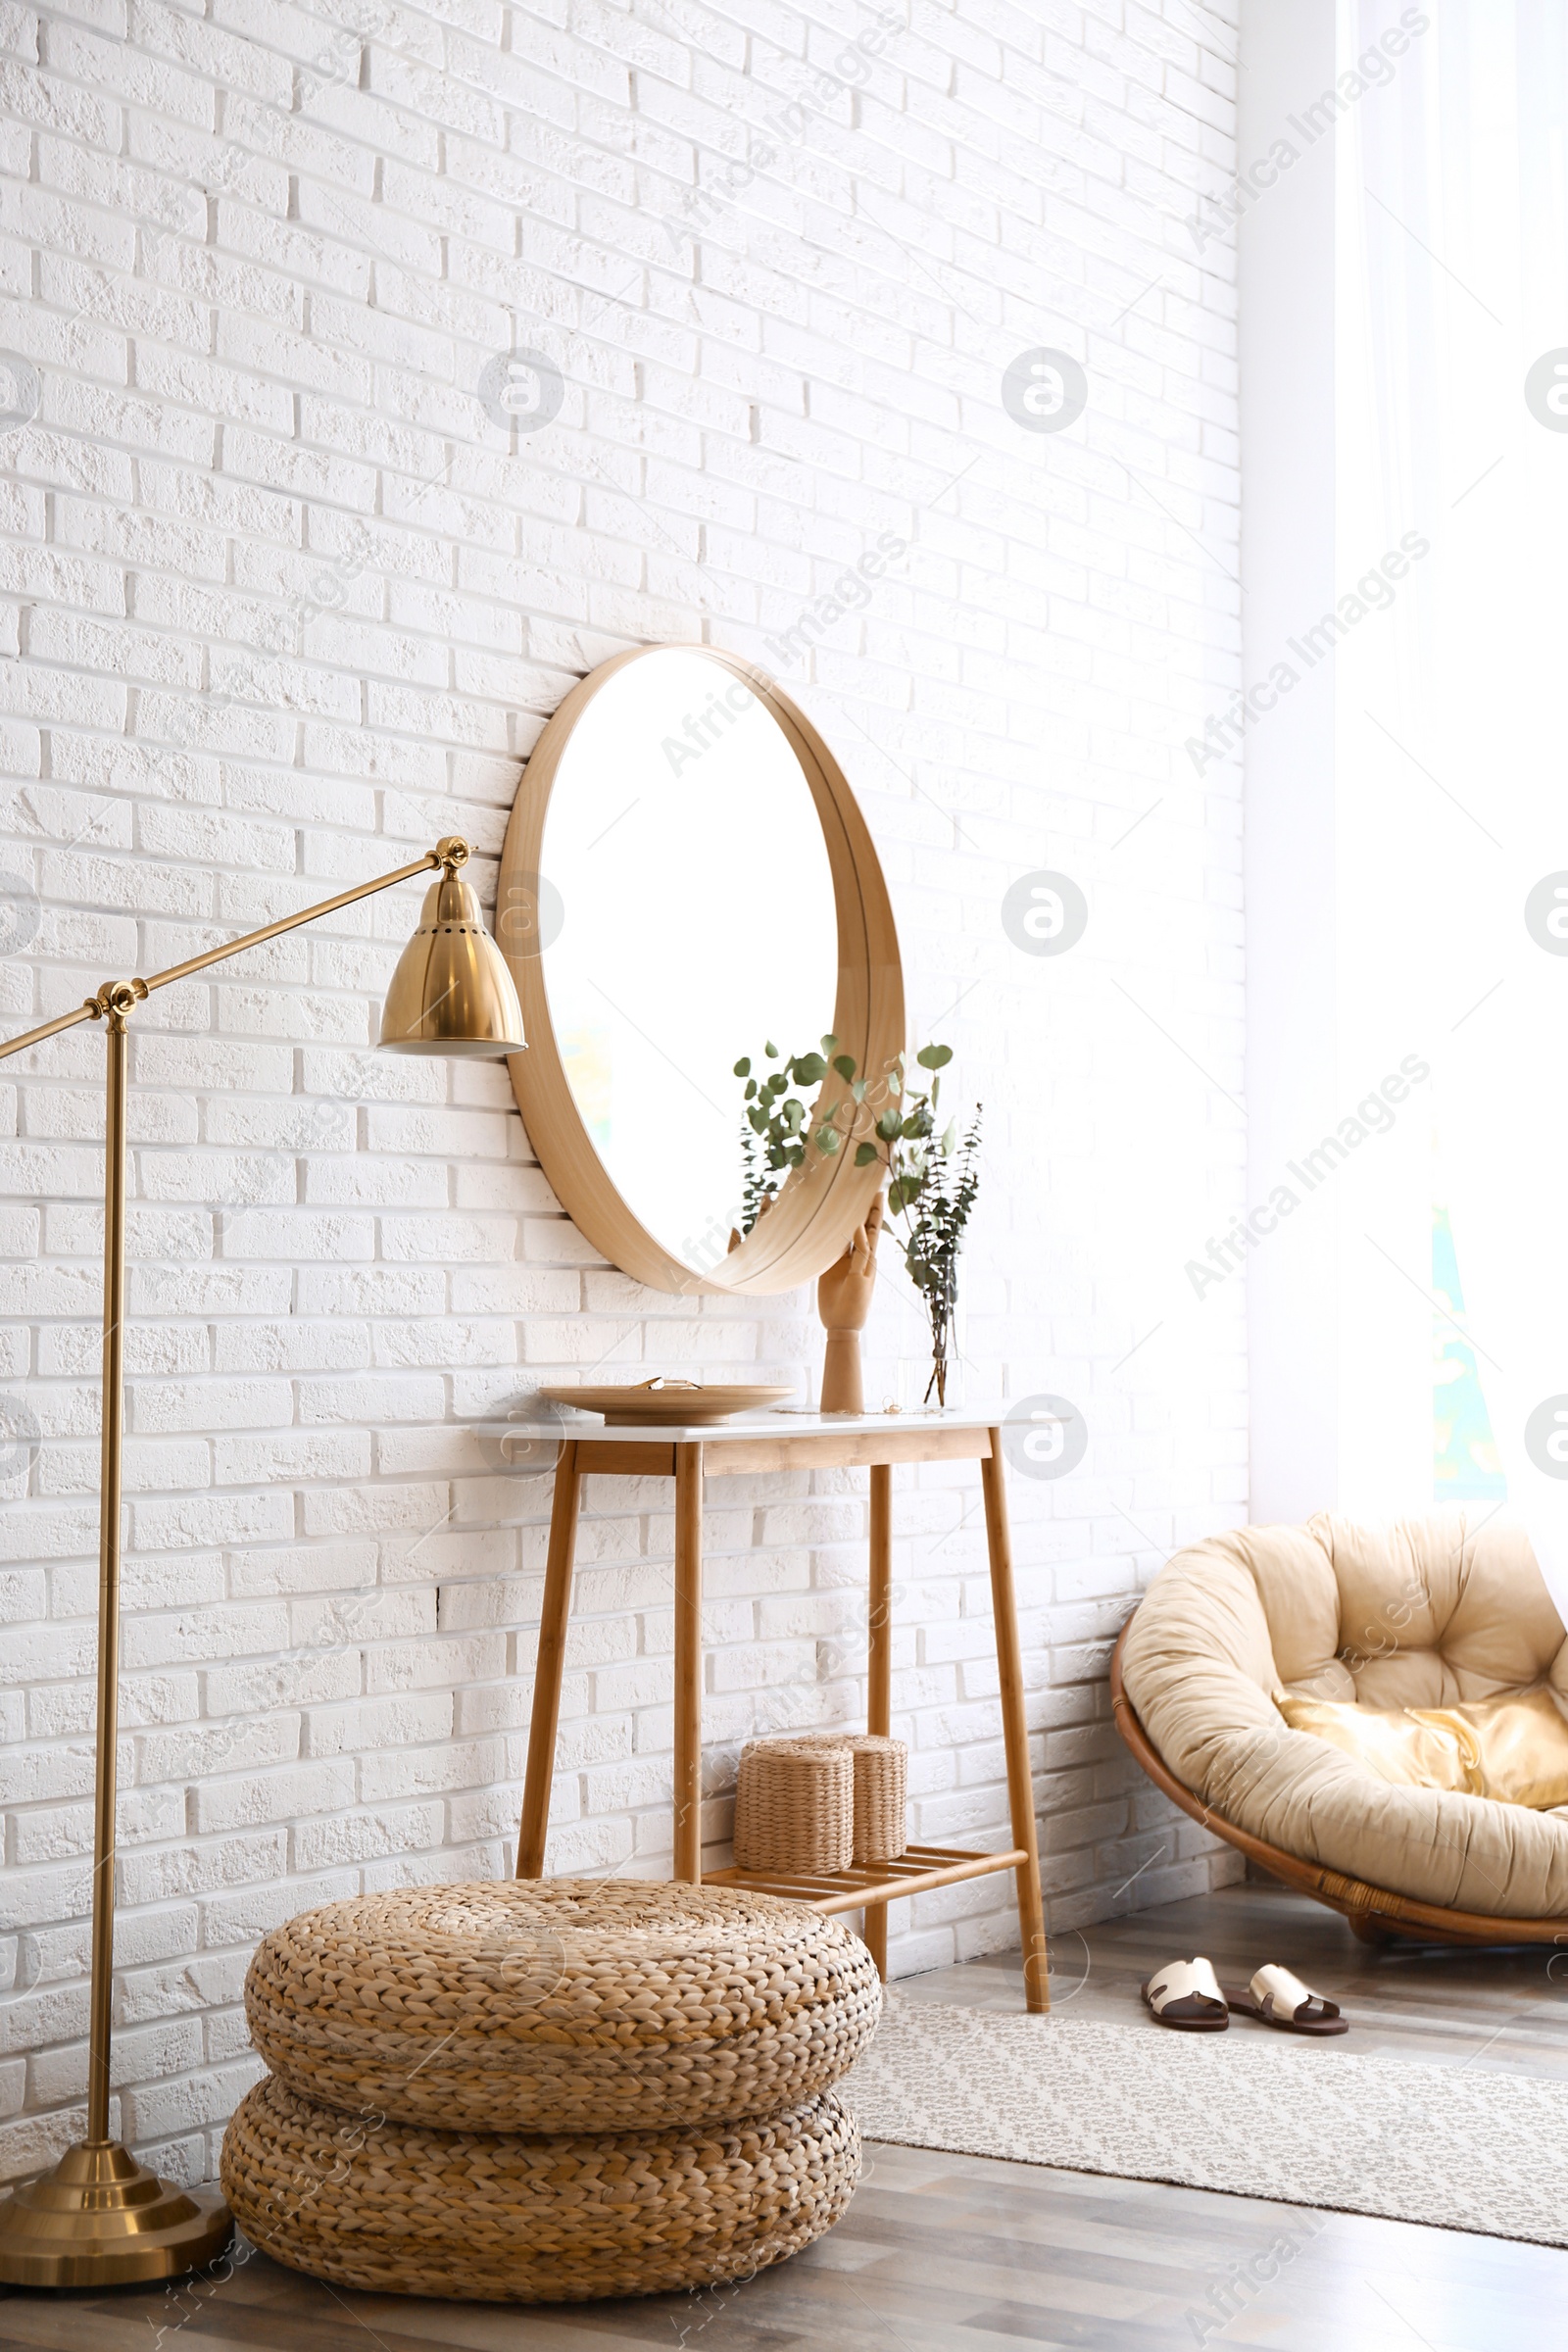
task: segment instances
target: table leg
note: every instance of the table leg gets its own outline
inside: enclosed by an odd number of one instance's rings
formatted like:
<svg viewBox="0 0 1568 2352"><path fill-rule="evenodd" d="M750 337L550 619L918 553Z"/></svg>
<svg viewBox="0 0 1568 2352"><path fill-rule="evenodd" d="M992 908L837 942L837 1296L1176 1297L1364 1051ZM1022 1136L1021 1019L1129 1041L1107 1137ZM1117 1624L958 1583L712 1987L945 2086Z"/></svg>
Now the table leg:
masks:
<svg viewBox="0 0 1568 2352"><path fill-rule="evenodd" d="M1048 1960L1020 1647L1016 1616L1001 1429L989 1432L991 1452L981 1465L1010 1813L1013 1845L1028 1857L1016 1874L1027 2010L1040 2014L1050 2010Z"/></svg>
<svg viewBox="0 0 1568 2352"><path fill-rule="evenodd" d="M544 1597L538 1640L516 1877L537 1880L543 1873L557 1738L562 1678L572 1582L573 1558L581 1488L576 1443L566 1440L562 1444L556 1470Z"/></svg>
<svg viewBox="0 0 1568 2352"><path fill-rule="evenodd" d="M869 1474L870 1499L868 1608L867 1731L887 1736L891 1727L892 1591L891 1468L887 1465L872 1465ZM863 1936L881 1978L887 1980L888 1905L867 1906L863 1914Z"/></svg>
<svg viewBox="0 0 1568 2352"><path fill-rule="evenodd" d="M676 1513L675 1537L673 1872L676 1881L699 1884L702 1876L702 1556L703 1448L701 1444L681 1444L675 1448Z"/></svg>
<svg viewBox="0 0 1568 2352"><path fill-rule="evenodd" d="M870 1469L870 1543L868 1605L867 1732L887 1737L891 1727L892 1590L891 1500L891 1467L878 1464Z"/></svg>

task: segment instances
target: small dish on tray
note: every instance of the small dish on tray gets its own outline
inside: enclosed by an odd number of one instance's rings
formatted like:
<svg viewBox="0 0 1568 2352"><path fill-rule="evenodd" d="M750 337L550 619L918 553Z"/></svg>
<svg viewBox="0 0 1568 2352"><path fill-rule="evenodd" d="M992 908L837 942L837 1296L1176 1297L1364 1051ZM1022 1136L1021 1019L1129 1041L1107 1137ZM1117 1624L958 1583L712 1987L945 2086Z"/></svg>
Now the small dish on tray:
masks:
<svg viewBox="0 0 1568 2352"><path fill-rule="evenodd" d="M540 1393L555 1404L602 1414L608 1426L711 1425L745 1412L766 1410L796 1394L789 1386L697 1384L660 1378L643 1384L545 1388Z"/></svg>

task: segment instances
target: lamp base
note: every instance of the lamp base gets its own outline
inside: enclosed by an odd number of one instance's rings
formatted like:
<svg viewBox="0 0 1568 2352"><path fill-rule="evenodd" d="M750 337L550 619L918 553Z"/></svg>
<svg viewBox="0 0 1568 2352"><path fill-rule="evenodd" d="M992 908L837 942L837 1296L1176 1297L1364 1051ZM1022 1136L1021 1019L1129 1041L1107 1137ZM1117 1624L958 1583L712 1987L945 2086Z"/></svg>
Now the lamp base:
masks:
<svg viewBox="0 0 1568 2352"><path fill-rule="evenodd" d="M229 2209L216 2191L187 2191L159 2179L117 2142L77 2143L46 2175L21 2184L0 2200L0 2281L23 2286L79 2289L172 2278L215 2258L227 2244L234 2229Z"/></svg>

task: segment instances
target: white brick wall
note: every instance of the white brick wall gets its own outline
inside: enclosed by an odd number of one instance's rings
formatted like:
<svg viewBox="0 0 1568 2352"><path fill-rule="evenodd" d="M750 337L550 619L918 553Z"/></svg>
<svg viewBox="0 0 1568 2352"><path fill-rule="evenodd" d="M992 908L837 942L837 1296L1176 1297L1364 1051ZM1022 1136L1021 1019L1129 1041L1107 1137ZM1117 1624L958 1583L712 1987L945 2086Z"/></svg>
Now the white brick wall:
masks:
<svg viewBox="0 0 1568 2352"><path fill-rule="evenodd" d="M986 1185L965 1286L972 1391L1071 1396L1093 1433L1084 1469L1062 1485L1014 1481L1020 1585L1054 1926L1195 1887L1223 1865L1140 1784L1109 1728L1103 1661L1131 1595L1173 1543L1243 1515L1246 1448L1239 1283L1196 1303L1181 1269L1241 1203L1239 802L1233 769L1197 784L1182 743L1237 683L1234 324L1227 248L1196 252L1182 219L1232 168L1233 2L893 0L883 15L772 0L289 5L82 0L0 7L0 346L21 361L0 451L0 922L6 1033L465 829L493 862L522 760L570 681L629 642L707 641L756 658L884 531L908 543L873 595L779 672L845 760L878 840L899 911L914 1025L949 1037L988 1121ZM218 2128L251 2072L238 1992L256 1936L316 1900L416 1878L504 1874L514 1835L543 1549L544 1485L489 1482L469 1423L552 1372L722 1365L808 1374L819 1344L806 1295L741 1307L651 1295L593 1258L544 1186L500 1069L376 1059L377 998L416 902L409 890L156 998L135 1016L118 2066L123 2131L177 2173L210 2172ZM102 1036L88 1029L0 1068L0 1383L41 1425L36 1456L3 1486L5 1843L0 1908L0 2174L35 2166L68 2135L83 2086L91 1739ZM863 1498L848 1475L713 1488L708 1528L711 1839L721 1845L735 1745L758 1726L858 1710ZM658 1873L667 1857L670 1494L589 1490L551 1867ZM997 1838L1005 1817L976 1480L966 1471L899 1480L898 1707L924 1837ZM905 1971L1012 1940L1005 1881L894 1915ZM1041 866L1067 869L1090 901L1088 936L1060 959L1023 956L1001 929L1003 891ZM1059 435L1023 432L1000 405L1003 368L1041 344L1085 362L1089 409ZM548 353L565 382L558 419L515 437L475 397L486 361L524 346ZM886 1279L873 1337L873 1393L913 1346L906 1287Z"/></svg>

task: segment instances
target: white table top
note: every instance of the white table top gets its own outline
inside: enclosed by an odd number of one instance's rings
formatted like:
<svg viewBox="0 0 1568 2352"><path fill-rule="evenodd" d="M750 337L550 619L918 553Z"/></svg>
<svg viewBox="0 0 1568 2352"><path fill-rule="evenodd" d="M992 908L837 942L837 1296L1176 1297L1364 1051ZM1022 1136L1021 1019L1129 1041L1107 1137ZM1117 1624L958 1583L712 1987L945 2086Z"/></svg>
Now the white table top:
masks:
<svg viewBox="0 0 1568 2352"><path fill-rule="evenodd" d="M618 1444L663 1445L694 1443L716 1446L728 1442L830 1436L840 1437L902 1431L990 1429L1004 1422L1009 1408L1000 1402L989 1406L942 1409L913 1408L896 1413L823 1414L809 1410L770 1410L741 1414L715 1423L609 1424L599 1415L562 1409L559 1419L508 1421L505 1426L508 1439L554 1441L569 1438L582 1442L608 1438Z"/></svg>

